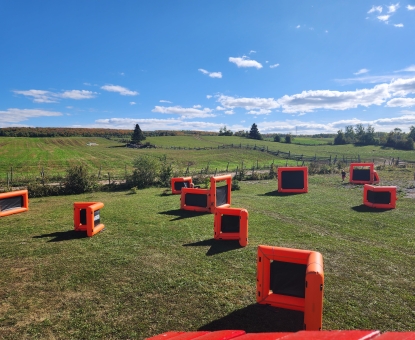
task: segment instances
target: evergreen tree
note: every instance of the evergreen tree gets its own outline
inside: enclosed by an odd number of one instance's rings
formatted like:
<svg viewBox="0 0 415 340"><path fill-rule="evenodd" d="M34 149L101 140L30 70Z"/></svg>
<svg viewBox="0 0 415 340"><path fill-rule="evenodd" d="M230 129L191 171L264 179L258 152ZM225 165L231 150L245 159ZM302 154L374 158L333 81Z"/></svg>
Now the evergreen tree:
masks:
<svg viewBox="0 0 415 340"><path fill-rule="evenodd" d="M256 124L254 123L253 123L250 130L249 135L248 133L248 138L260 140L262 140L262 137L260 133Z"/></svg>
<svg viewBox="0 0 415 340"><path fill-rule="evenodd" d="M281 138L278 134L274 136L274 142L280 142L281 140Z"/></svg>
<svg viewBox="0 0 415 340"><path fill-rule="evenodd" d="M285 137L285 143L291 143L292 142L292 138L291 134L287 134Z"/></svg>
<svg viewBox="0 0 415 340"><path fill-rule="evenodd" d="M135 127L134 131L131 138L132 142L136 144L140 143L141 141L146 139L146 138L143 133L138 124L136 124Z"/></svg>
<svg viewBox="0 0 415 340"><path fill-rule="evenodd" d="M334 144L337 145L339 145L346 144L346 140L344 134L342 130L339 130L337 135L334 140Z"/></svg>

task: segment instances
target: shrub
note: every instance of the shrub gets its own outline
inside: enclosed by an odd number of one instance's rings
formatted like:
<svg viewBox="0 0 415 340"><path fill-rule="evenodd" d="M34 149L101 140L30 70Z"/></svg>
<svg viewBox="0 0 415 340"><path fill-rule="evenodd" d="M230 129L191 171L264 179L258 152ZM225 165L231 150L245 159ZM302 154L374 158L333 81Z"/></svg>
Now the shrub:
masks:
<svg viewBox="0 0 415 340"><path fill-rule="evenodd" d="M96 178L88 173L88 169L84 164L79 166L73 166L68 169L64 182L64 190L66 194L79 194L87 192L91 192L95 190L98 186Z"/></svg>
<svg viewBox="0 0 415 340"><path fill-rule="evenodd" d="M167 159L165 155L164 155L161 160L161 166L159 176L159 182L162 187L169 187L170 185L170 181L172 177L173 173L173 169L171 164L167 164Z"/></svg>
<svg viewBox="0 0 415 340"><path fill-rule="evenodd" d="M127 176L127 182L128 186L133 187L131 186L136 186L141 189L149 187L155 184L159 171L160 165L157 159L152 158L146 155L137 158L134 162L134 170L131 176Z"/></svg>
<svg viewBox="0 0 415 340"><path fill-rule="evenodd" d="M240 185L238 180L234 178L233 179L231 185L231 191L240 190Z"/></svg>

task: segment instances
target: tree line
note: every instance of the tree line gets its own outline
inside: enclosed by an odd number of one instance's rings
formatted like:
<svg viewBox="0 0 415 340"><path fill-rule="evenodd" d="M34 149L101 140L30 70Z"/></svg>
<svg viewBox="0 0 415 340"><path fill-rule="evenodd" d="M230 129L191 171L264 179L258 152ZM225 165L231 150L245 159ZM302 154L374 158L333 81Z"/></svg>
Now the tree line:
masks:
<svg viewBox="0 0 415 340"><path fill-rule="evenodd" d="M415 127L411 125L409 133L404 133L400 128L396 128L388 133L382 132L375 132L374 127L369 124L366 128L366 130L362 124L358 124L354 126L350 125L345 127L345 131L339 130L334 140L335 145L349 144L362 145L380 145L393 148L407 150L414 150L415 131Z"/></svg>

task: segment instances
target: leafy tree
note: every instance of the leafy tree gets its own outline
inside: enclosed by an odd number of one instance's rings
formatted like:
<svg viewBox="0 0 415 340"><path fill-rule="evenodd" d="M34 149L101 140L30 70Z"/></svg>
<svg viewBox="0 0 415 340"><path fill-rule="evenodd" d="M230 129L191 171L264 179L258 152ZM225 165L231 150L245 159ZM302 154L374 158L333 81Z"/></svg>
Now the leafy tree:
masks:
<svg viewBox="0 0 415 340"><path fill-rule="evenodd" d="M414 142L412 138L410 137L408 137L405 143L405 149L408 150L414 150Z"/></svg>
<svg viewBox="0 0 415 340"><path fill-rule="evenodd" d="M143 133L139 126L139 124L136 124L135 127L134 131L131 138L132 142L136 144L140 143L141 141L146 139L146 138Z"/></svg>
<svg viewBox="0 0 415 340"><path fill-rule="evenodd" d="M410 131L408 135L408 138L413 138L411 139L415 140L415 126L411 126L410 129Z"/></svg>
<svg viewBox="0 0 415 340"><path fill-rule="evenodd" d="M291 134L287 134L285 137L285 143L291 143L292 142L292 138Z"/></svg>
<svg viewBox="0 0 415 340"><path fill-rule="evenodd" d="M226 125L222 128L220 128L219 132L219 136L232 136L233 134L234 133L230 130L227 130Z"/></svg>
<svg viewBox="0 0 415 340"><path fill-rule="evenodd" d="M281 140L281 138L278 134L274 136L274 142L280 142Z"/></svg>
<svg viewBox="0 0 415 340"><path fill-rule="evenodd" d="M339 130L336 137L335 136L334 143L335 145L339 145L346 144L346 141L345 136L342 130Z"/></svg>
<svg viewBox="0 0 415 340"><path fill-rule="evenodd" d="M345 131L344 135L346 140L346 143L354 143L355 139L355 135L354 130L352 125L350 125L345 127Z"/></svg>
<svg viewBox="0 0 415 340"><path fill-rule="evenodd" d="M364 140L365 130L363 125L361 124L357 124L355 127L355 138L358 142L362 143Z"/></svg>
<svg viewBox="0 0 415 340"><path fill-rule="evenodd" d="M156 183L156 178L158 177L160 168L160 164L158 160L154 158L147 155L143 155L135 160L133 163L134 168L135 168L132 175L127 177L127 184L132 187L136 186L140 189L152 186Z"/></svg>
<svg viewBox="0 0 415 340"><path fill-rule="evenodd" d="M250 130L249 135L248 133L248 138L260 140L262 140L262 137L260 133L256 124L254 123L253 123Z"/></svg>
<svg viewBox="0 0 415 340"><path fill-rule="evenodd" d="M65 179L64 186L64 191L68 194L79 194L93 191L97 184L96 178L88 173L88 168L83 165L78 166L73 166L68 169Z"/></svg>

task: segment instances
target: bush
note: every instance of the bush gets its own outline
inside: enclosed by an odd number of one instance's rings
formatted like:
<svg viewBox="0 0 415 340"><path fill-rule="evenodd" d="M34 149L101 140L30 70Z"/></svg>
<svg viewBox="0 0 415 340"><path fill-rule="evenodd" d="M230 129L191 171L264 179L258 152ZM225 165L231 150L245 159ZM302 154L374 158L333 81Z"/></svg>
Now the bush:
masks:
<svg viewBox="0 0 415 340"><path fill-rule="evenodd" d="M73 166L68 169L64 182L64 190L66 194L79 194L87 192L91 192L95 190L98 186L95 176L89 175L87 167L84 164L79 166Z"/></svg>
<svg viewBox="0 0 415 340"><path fill-rule="evenodd" d="M273 140L275 141L273 142L281 142L281 138L278 134L276 135L275 135Z"/></svg>
<svg viewBox="0 0 415 340"><path fill-rule="evenodd" d="M161 160L162 162L159 175L159 182L162 187L168 187L170 186L170 182L173 174L173 169L171 164L167 164L167 159L165 155L164 155Z"/></svg>
<svg viewBox="0 0 415 340"><path fill-rule="evenodd" d="M231 191L240 190L240 185L238 180L234 178L232 181L231 187Z"/></svg>
<svg viewBox="0 0 415 340"><path fill-rule="evenodd" d="M156 183L156 179L159 173L160 164L157 160L146 155L140 157L134 161L134 168L133 174L127 177L127 184L131 187L136 186L140 189L150 187Z"/></svg>

